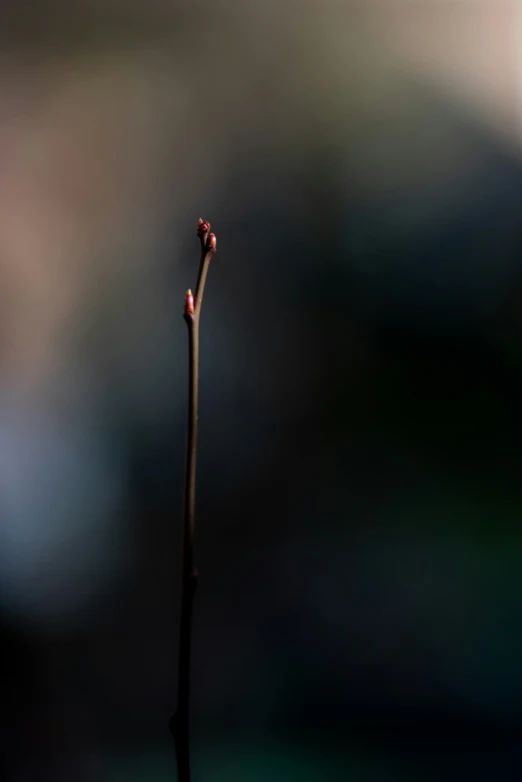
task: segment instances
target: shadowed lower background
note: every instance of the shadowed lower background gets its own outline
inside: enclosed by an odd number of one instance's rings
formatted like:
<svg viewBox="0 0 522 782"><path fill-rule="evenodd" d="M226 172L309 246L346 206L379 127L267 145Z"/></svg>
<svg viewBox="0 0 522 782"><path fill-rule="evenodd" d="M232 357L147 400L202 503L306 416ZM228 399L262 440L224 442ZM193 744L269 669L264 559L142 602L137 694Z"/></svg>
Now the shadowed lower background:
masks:
<svg viewBox="0 0 522 782"><path fill-rule="evenodd" d="M197 217L208 218L218 238L202 312L196 559L200 577L194 616L192 729L194 782L510 780L519 779L522 678L521 573L522 219L520 15L514 2L441 2L166 3L7 3L0 33L0 621L3 656L0 771L7 782L164 782L177 778L167 725L176 692L187 349L182 310L185 289L194 285L198 262Z"/></svg>

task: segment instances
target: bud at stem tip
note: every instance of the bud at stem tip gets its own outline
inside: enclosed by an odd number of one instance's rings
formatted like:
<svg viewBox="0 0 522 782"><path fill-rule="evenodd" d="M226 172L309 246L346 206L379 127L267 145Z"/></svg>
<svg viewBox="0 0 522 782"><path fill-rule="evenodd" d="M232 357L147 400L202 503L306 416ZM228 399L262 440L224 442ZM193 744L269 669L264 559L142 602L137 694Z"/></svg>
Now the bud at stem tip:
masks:
<svg viewBox="0 0 522 782"><path fill-rule="evenodd" d="M198 220L197 234L199 237L203 237L210 229L210 224L208 221L204 220L200 217Z"/></svg>

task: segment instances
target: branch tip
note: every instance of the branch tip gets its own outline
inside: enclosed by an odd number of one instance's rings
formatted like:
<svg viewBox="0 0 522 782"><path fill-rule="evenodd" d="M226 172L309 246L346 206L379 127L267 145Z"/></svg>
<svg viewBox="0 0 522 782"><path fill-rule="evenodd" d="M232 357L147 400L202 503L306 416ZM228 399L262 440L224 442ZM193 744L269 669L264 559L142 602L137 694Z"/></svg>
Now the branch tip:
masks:
<svg viewBox="0 0 522 782"><path fill-rule="evenodd" d="M204 220L201 218L199 218L198 221L197 231L197 235L201 238L210 230L210 224L208 221Z"/></svg>

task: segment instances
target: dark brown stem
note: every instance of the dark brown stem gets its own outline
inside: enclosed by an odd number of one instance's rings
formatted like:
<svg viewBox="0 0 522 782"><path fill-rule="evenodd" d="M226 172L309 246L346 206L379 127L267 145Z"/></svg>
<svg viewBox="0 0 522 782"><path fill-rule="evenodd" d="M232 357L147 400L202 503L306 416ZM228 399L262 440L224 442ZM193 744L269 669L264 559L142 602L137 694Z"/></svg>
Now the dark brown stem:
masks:
<svg viewBox="0 0 522 782"><path fill-rule="evenodd" d="M204 253L201 259L197 282L195 292L194 304L195 308L195 316L198 326L199 324L199 315L202 302L204 288L212 254Z"/></svg>
<svg viewBox="0 0 522 782"><path fill-rule="evenodd" d="M193 307L185 307L184 317L188 329L189 369L187 430L183 516L182 566L180 639L179 644L177 711L171 720L170 728L175 742L178 773L178 782L190 782L189 724L191 639L194 594L197 586L198 575L194 565L194 540L198 407L199 321L204 288L211 258L214 250L208 250L208 231L201 237L202 251Z"/></svg>

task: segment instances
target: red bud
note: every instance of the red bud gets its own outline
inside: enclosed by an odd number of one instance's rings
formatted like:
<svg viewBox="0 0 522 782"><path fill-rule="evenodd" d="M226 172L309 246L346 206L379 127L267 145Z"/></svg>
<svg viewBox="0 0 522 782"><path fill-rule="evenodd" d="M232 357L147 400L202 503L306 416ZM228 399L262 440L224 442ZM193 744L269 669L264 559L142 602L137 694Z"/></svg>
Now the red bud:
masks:
<svg viewBox="0 0 522 782"><path fill-rule="evenodd" d="M204 220L200 217L198 221L197 234L200 238L201 237L210 230L210 224L208 221Z"/></svg>
<svg viewBox="0 0 522 782"><path fill-rule="evenodd" d="M216 252L216 237L214 233L210 233L208 238L207 245L207 251L213 254L214 253Z"/></svg>
<svg viewBox="0 0 522 782"><path fill-rule="evenodd" d="M194 300L192 292L190 289L188 289L185 297L184 306L184 315L194 315Z"/></svg>

